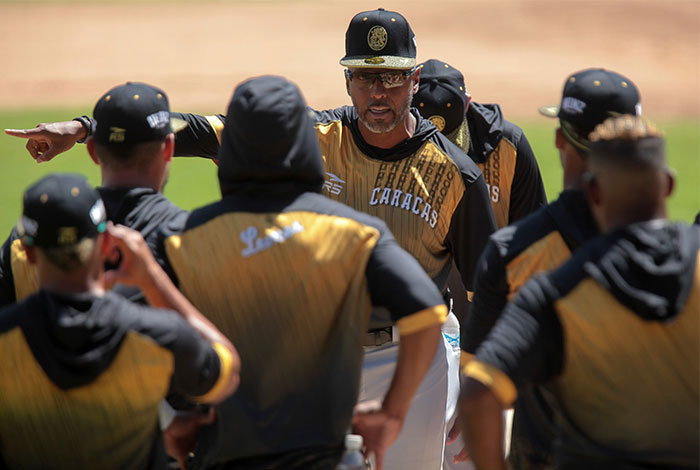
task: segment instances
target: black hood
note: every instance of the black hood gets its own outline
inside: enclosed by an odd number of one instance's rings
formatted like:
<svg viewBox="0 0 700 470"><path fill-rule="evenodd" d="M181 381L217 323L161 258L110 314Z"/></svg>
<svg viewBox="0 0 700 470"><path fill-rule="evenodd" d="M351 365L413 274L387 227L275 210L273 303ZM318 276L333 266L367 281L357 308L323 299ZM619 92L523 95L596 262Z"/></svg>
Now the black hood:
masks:
<svg viewBox="0 0 700 470"><path fill-rule="evenodd" d="M23 332L37 360L54 383L63 389L67 389L87 384L94 380L113 360L126 333L128 327L116 325L111 319L123 301L116 294L106 293L104 297L96 297L90 294L60 295L43 290L30 299L24 313L28 315L23 324ZM112 297L112 302L108 302L106 297Z"/></svg>
<svg viewBox="0 0 700 470"><path fill-rule="evenodd" d="M297 86L281 77L265 76L245 81L237 87L230 102L221 144L217 157L219 166L218 174L222 196L245 193L258 197L286 195L293 195L309 191L320 192L324 178L324 172L319 145L306 104Z"/></svg>
<svg viewBox="0 0 700 470"><path fill-rule="evenodd" d="M469 130L469 149L468 154L478 163L483 163L497 146L504 133L505 123L501 109L498 104L482 104L472 101L469 105L466 113Z"/></svg>
<svg viewBox="0 0 700 470"><path fill-rule="evenodd" d="M584 265L584 270L613 294L616 299L646 320L667 321L672 319L683 309L693 284L700 240L700 229L682 224L674 224L664 221L652 221L632 225L614 231L606 236L611 245L599 259Z"/></svg>

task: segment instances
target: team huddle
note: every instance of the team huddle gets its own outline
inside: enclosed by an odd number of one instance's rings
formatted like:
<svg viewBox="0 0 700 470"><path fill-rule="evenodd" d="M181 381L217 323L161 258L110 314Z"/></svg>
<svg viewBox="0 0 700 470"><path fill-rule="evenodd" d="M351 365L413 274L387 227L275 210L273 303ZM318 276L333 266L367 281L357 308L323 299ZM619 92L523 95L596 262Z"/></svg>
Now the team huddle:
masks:
<svg viewBox="0 0 700 470"><path fill-rule="evenodd" d="M499 105L474 102L459 71L437 59L418 64L415 35L402 14L381 9L355 14L346 32L345 85L353 105L320 111L309 108L296 84L274 75L252 78L237 85L225 116L171 112L166 92L149 84L133 82L113 87L97 100L92 115L5 133L27 139L27 150L36 161L46 161L82 142L101 172L101 186L93 189L81 175L52 173L30 186L24 194L22 214L0 251L0 468L148 468L326 470L351 468L344 458L348 434L360 434L368 466L389 470L603 468L696 468L700 467L700 229L666 220L666 202L675 180L666 164L664 137L641 113L640 92L631 80L615 72L591 67L567 76L559 105L543 106L540 113L559 120L555 141L563 166L564 192L548 205L536 158L522 129L505 119ZM205 157L217 163L221 199L188 213L162 196L172 157Z"/></svg>

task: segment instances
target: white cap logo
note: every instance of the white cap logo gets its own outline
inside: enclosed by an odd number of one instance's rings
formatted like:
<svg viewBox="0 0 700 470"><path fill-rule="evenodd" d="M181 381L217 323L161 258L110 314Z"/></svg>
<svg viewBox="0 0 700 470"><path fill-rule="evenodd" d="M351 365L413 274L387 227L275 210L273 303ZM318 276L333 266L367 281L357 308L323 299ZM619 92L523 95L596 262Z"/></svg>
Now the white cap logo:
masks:
<svg viewBox="0 0 700 470"><path fill-rule="evenodd" d="M565 97L562 101L562 109L566 112L570 114L582 114L586 106L586 103L576 98L572 97Z"/></svg>

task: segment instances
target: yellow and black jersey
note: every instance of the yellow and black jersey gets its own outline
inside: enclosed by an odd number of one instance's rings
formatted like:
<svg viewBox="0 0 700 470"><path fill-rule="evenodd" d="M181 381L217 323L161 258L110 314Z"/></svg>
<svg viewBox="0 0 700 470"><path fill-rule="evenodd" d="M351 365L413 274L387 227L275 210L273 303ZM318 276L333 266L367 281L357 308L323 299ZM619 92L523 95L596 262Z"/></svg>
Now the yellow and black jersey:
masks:
<svg viewBox="0 0 700 470"><path fill-rule="evenodd" d="M23 301L7 306L0 313L0 460L10 468L164 468L166 462L158 425L158 404L172 390L206 402L208 393L227 379L231 364L229 352L218 344L213 347L202 339L175 312L139 306L111 292L99 297L89 294L61 295L41 290Z"/></svg>
<svg viewBox="0 0 700 470"><path fill-rule="evenodd" d="M288 187L284 196L271 184L258 186L248 195L245 190L224 197L221 201L193 212L183 226L170 226L163 234L159 256L175 276L181 290L237 347L243 365L239 390L217 408L221 428L216 460L227 461L321 445L338 445L347 431L358 390L362 356L361 346L372 305L387 307L403 335L443 321L448 311L436 287L431 283L414 258L401 249L382 222L310 191L294 197L292 187Z"/></svg>
<svg viewBox="0 0 700 470"><path fill-rule="evenodd" d="M545 384L558 404L556 462L561 469L697 468L700 449L700 342L698 333L700 326L700 229L681 224L653 221L633 225L592 240L583 247L562 268L527 283L477 352L476 359L467 365L466 374L490 387L506 407L513 402L518 391L531 384Z"/></svg>
<svg viewBox="0 0 700 470"><path fill-rule="evenodd" d="M498 231L492 236L477 267L474 299L462 336L462 349L473 355L500 316L508 300L512 298L526 281L539 273L550 271L569 259L573 250L599 232L588 207L584 194L579 191L565 190L556 201L512 225ZM542 390L535 387L518 395L513 422L509 459L514 468L531 470L548 468L552 459L551 447L554 436L553 420L554 412Z"/></svg>
<svg viewBox="0 0 700 470"><path fill-rule="evenodd" d="M105 205L108 219L116 224L121 224L140 232L148 243L156 230L166 221L187 213L173 204L164 195L149 188L111 188L99 187L98 191ZM0 306L24 299L38 290L38 283L34 268L28 264L21 242L15 228L0 249ZM138 289L117 285L114 290L133 301L144 303L143 295Z"/></svg>
<svg viewBox="0 0 700 470"><path fill-rule="evenodd" d="M418 121L414 136L391 149L381 149L368 145L359 134L357 115L353 107L346 106L332 110L314 113L316 123L315 127L325 165L323 195L384 220L402 247L414 256L440 289L444 289L453 259L467 289L471 290L475 264L495 226L486 185L479 169L470 159L415 110L411 111ZM223 116L202 116L174 113L190 125L176 136L176 154L215 158L224 120Z"/></svg>
<svg viewBox="0 0 700 470"><path fill-rule="evenodd" d="M466 120L469 131L469 148L465 151L477 164L482 172L486 183L496 222L499 229L525 217L529 214L546 205L546 196L542 179L536 159L527 138L519 127L504 119L501 109L497 104L483 104L471 101L467 109Z"/></svg>
<svg viewBox="0 0 700 470"><path fill-rule="evenodd" d="M502 312L508 300L513 298L523 284L537 274L554 269L570 258L572 251L589 239L598 234L597 226L591 214L585 196L581 191L565 190L557 200L514 224L498 231L491 237L477 267L474 299L464 334L462 336L462 349L473 355L480 343L484 340Z"/></svg>

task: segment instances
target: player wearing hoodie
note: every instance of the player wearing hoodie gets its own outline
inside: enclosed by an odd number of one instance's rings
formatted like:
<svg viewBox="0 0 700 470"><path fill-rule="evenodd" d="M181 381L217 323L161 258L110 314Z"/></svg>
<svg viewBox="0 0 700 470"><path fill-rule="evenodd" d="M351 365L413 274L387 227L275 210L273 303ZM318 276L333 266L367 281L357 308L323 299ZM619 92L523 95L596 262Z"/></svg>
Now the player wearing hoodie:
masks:
<svg viewBox="0 0 700 470"><path fill-rule="evenodd" d="M696 468L698 464L700 347L698 337L700 305L700 274L697 260L700 253L700 232L698 228L666 221L665 200L673 188L673 178L666 168L663 141L658 132L642 119L625 116L608 120L590 135L592 143L586 189L594 216L605 235L591 240L557 271L526 283L465 369L467 378L462 406L465 417L465 432L470 454L479 468L506 468L500 449L500 409L513 403L519 391L531 385L545 385L557 404L555 460L558 468Z"/></svg>

